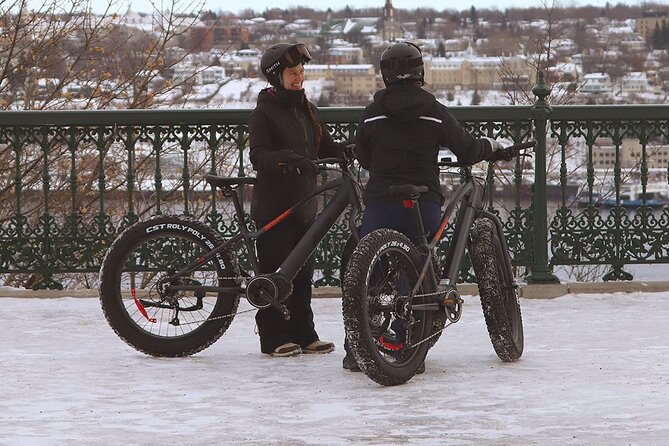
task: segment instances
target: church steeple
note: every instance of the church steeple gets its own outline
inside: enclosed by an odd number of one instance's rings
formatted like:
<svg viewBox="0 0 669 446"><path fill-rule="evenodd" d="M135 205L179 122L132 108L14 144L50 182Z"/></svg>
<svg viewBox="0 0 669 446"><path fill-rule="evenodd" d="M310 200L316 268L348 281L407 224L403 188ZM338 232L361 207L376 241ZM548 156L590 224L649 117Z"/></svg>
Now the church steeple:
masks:
<svg viewBox="0 0 669 446"><path fill-rule="evenodd" d="M384 41L391 41L403 35L401 28L399 24L395 19L394 12L394 8L392 4L392 0L386 0L383 12L382 37Z"/></svg>
<svg viewBox="0 0 669 446"><path fill-rule="evenodd" d="M394 9L392 4L392 0L386 0L386 2L384 8L383 17L385 22L388 20L393 20L394 18Z"/></svg>

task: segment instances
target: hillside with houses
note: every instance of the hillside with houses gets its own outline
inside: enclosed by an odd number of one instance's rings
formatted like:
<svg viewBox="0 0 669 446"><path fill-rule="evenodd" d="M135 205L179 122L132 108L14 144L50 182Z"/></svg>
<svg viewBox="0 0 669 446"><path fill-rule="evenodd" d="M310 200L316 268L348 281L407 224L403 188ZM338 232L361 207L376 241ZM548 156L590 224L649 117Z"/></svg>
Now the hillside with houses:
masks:
<svg viewBox="0 0 669 446"><path fill-rule="evenodd" d="M57 108L95 108L252 107L258 91L266 85L257 71L261 53L275 42L305 42L315 58L306 68L306 84L313 100L322 106L357 106L366 104L375 90L382 88L378 67L379 56L391 41L410 40L418 44L424 52L426 88L450 105L500 105L530 103L538 69L544 71L553 89L550 102L580 104L665 103L669 86L669 6L660 5L569 8L544 8L495 10L402 10L394 8L391 0L375 9L315 11L307 8L279 9L235 14L205 10L187 14L183 9L159 14L132 13L97 15L77 12L33 14L33 27L23 26L15 10L0 11L0 54L7 63L0 67L0 109Z"/></svg>

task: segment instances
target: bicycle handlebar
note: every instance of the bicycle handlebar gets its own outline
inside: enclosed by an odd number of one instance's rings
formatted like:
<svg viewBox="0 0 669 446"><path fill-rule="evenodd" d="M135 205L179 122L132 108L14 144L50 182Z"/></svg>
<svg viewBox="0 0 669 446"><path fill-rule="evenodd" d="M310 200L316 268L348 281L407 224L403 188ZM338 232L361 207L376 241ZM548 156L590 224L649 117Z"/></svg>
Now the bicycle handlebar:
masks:
<svg viewBox="0 0 669 446"><path fill-rule="evenodd" d="M511 145L499 150L501 152L509 153L512 157L516 157L526 155L526 151L525 153L524 150L529 149L536 147L536 141L530 141ZM455 161L448 161L447 162L448 158L444 158L436 164L440 167L468 167L474 164L468 163L463 163Z"/></svg>
<svg viewBox="0 0 669 446"><path fill-rule="evenodd" d="M342 158L332 157L328 157L330 158L325 158L313 159L312 161L316 164L323 164L321 165L330 164L341 164L343 160Z"/></svg>
<svg viewBox="0 0 669 446"><path fill-rule="evenodd" d="M510 150L517 151L526 149L535 148L537 144L536 145L536 141L530 141L522 143L521 143L509 146L504 148L503 150Z"/></svg>
<svg viewBox="0 0 669 446"><path fill-rule="evenodd" d="M339 165L340 168L344 169L348 169L354 160L349 158L345 156L343 158L337 157L331 157L315 159L311 160L318 166L318 172L326 171L331 170L337 170L339 169L331 168L327 167L328 164L334 164Z"/></svg>

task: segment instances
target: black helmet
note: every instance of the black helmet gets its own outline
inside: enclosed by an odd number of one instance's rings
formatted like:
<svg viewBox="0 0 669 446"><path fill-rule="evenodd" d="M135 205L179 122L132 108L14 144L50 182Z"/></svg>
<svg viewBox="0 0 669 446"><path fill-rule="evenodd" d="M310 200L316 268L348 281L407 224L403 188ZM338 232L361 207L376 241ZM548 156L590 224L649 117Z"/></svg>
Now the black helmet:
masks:
<svg viewBox="0 0 669 446"><path fill-rule="evenodd" d="M395 83L410 81L420 81L422 86L424 83L424 69L423 65L422 54L418 46L410 42L400 42L392 45L383 52L380 62L380 67L383 80L386 87Z"/></svg>
<svg viewBox="0 0 669 446"><path fill-rule="evenodd" d="M263 54L260 65L262 73L270 84L275 87L282 87L281 74L285 68L289 68L309 62L312 58L305 44L277 44L270 47Z"/></svg>

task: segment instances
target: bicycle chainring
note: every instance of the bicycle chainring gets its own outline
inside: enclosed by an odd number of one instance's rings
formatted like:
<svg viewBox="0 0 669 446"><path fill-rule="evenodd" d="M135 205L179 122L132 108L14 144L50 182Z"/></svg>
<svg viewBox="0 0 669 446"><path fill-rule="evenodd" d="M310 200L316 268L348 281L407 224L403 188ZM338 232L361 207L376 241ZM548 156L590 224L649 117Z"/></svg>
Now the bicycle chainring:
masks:
<svg viewBox="0 0 669 446"><path fill-rule="evenodd" d="M272 301L276 301L279 294L279 288L275 281L271 278L266 276L257 276L249 282L246 288L246 298L250 304L257 308L262 309L269 307Z"/></svg>

